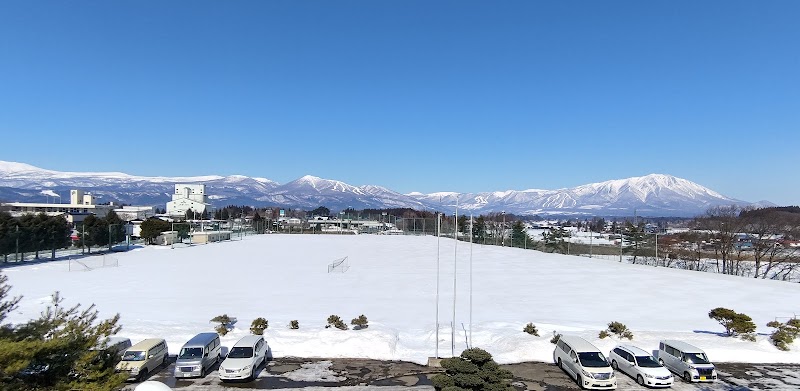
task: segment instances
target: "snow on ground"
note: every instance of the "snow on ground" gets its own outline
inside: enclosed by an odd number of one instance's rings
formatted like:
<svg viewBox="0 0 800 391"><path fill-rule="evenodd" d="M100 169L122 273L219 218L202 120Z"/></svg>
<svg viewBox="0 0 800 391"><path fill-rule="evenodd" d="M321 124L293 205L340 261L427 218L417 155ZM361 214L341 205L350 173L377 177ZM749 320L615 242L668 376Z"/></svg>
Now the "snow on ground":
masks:
<svg viewBox="0 0 800 391"><path fill-rule="evenodd" d="M10 322L22 322L37 316L45 308L53 291L59 290L68 303L96 304L103 317L121 313L122 333L134 342L149 337L165 337L173 354L195 334L212 330L211 318L224 313L239 318L234 330L221 339L227 348L249 332L250 321L263 316L270 322L265 334L274 356L325 357L356 357L424 362L436 352L436 293L437 247L439 251L439 357L462 352L471 334L473 346L486 349L501 363L552 360L553 345L548 342L554 332L582 335L607 353L618 341L597 339L597 333L613 320L626 324L636 334L632 343L646 350L655 350L660 339L682 339L705 349L712 360L739 362L800 362L800 343L789 352L781 352L768 343L766 322L800 312L800 284L628 264L504 247L475 245L427 236L331 235L275 235L252 236L230 242L174 248L150 246L115 255L120 266L70 273L68 260L5 268L14 295L25 295L17 311L9 316ZM760 334L756 343L719 336L723 327L706 316L709 310L721 305L752 316ZM347 322L364 313L370 326L363 330L325 329L326 319L334 313ZM328 273L328 264L347 255L350 269L343 273ZM541 337L533 337L521 331L529 321L537 325ZM472 328L470 333L470 253L473 267ZM455 300L455 339L450 338ZM301 328L292 331L287 324L297 319ZM458 261L454 282L454 255Z"/></svg>

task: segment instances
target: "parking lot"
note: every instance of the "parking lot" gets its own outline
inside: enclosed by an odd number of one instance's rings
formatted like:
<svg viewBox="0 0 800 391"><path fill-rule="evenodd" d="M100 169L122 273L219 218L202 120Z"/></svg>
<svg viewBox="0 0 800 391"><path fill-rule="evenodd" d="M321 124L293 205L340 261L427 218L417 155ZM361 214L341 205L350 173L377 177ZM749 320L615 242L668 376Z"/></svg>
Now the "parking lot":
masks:
<svg viewBox="0 0 800 391"><path fill-rule="evenodd" d="M174 357L166 368L161 368L148 379L163 382L176 390L195 391L211 391L237 389L281 389L304 388L347 388L356 387L360 390L373 388L388 391L399 389L409 389L432 390L430 378L441 370L407 362L360 359L311 359L286 357L275 359L259 368L255 381L236 383L222 383L217 376L216 367L205 378L176 380L172 375L174 368ZM800 390L800 364L760 364L716 363L720 380L714 383L690 384L677 379L672 390L713 391L720 390L733 391L756 390ZM534 390L579 390L578 386L569 376L551 363L527 362L502 366L514 373L513 386L517 391ZM628 376L618 373L618 390L646 390ZM131 383L124 390L133 390L137 384Z"/></svg>

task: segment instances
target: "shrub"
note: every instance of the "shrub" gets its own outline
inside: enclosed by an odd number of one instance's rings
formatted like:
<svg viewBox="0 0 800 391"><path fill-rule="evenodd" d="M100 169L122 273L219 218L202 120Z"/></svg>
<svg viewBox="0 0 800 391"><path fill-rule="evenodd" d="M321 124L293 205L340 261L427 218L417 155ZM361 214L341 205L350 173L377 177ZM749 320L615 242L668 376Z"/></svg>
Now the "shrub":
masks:
<svg viewBox="0 0 800 391"><path fill-rule="evenodd" d="M363 329L368 327L368 321L366 316L362 314L358 317L351 320L351 325L355 325L354 329L356 330Z"/></svg>
<svg viewBox="0 0 800 391"><path fill-rule="evenodd" d="M752 342L756 342L756 335L753 333L746 333L748 334L743 334L740 336L742 340L744 340Z"/></svg>
<svg viewBox="0 0 800 391"><path fill-rule="evenodd" d="M265 318L261 317L254 319L251 324L250 330L252 334L259 335L263 335L264 330L268 328L268 322Z"/></svg>
<svg viewBox="0 0 800 391"><path fill-rule="evenodd" d="M226 335L230 330L232 330L237 320L235 317L230 317L226 314L222 314L224 315L219 315L211 319L210 322L219 324L214 327L214 329L217 333L222 336Z"/></svg>
<svg viewBox="0 0 800 391"><path fill-rule="evenodd" d="M339 316L335 315L330 315L327 320L327 323L326 328L330 328L332 326L338 329L343 330L347 330L348 326L343 322Z"/></svg>
<svg viewBox="0 0 800 391"><path fill-rule="evenodd" d="M770 334L770 340L774 346L775 346L780 350L787 351L789 350L789 346L800 334L800 319L795 318L783 323L776 321L772 321L767 324L767 326L777 329Z"/></svg>
<svg viewBox="0 0 800 391"><path fill-rule="evenodd" d="M528 323L524 328L523 330L524 332L538 337L539 336L538 331L536 327L533 323Z"/></svg>
<svg viewBox="0 0 800 391"><path fill-rule="evenodd" d="M554 330L554 336L551 338L550 343L555 344L557 343L561 336L561 334L559 333L557 334Z"/></svg>
<svg viewBox="0 0 800 391"><path fill-rule="evenodd" d="M513 376L510 372L501 368L492 358L490 354L484 350L476 348L466 349L459 357L443 359L441 363L446 373L433 376L432 382L436 391L468 391L473 390L512 391L509 381Z"/></svg>
<svg viewBox="0 0 800 391"><path fill-rule="evenodd" d="M612 335L613 334L620 338L625 338L629 340L633 340L633 334L627 327L627 326L619 322L614 321L608 324L608 328L606 330L602 330L599 334L599 338L603 339Z"/></svg>
<svg viewBox="0 0 800 391"><path fill-rule="evenodd" d="M716 320L724 327L728 336L736 336L736 335L752 333L756 330L756 326L751 317L741 313L737 313L730 309L719 307L711 310L708 314L709 318Z"/></svg>
<svg viewBox="0 0 800 391"><path fill-rule="evenodd" d="M299 322L296 320L292 320L289 325L290 329L299 329Z"/></svg>

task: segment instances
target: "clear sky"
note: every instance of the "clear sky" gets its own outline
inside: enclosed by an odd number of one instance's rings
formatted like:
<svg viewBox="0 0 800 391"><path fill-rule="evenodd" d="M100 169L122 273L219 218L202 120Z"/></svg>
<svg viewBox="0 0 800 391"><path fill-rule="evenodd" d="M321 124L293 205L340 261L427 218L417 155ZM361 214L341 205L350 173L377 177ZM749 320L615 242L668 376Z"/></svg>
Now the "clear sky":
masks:
<svg viewBox="0 0 800 391"><path fill-rule="evenodd" d="M800 1L236 1L11 1L0 2L0 158L63 171L120 171L136 175L243 175L264 177L283 183L308 174L358 185L377 184L402 192L523 190L531 188L552 189L660 172L685 178L732 197L749 201L768 200L784 205L800 205Z"/></svg>

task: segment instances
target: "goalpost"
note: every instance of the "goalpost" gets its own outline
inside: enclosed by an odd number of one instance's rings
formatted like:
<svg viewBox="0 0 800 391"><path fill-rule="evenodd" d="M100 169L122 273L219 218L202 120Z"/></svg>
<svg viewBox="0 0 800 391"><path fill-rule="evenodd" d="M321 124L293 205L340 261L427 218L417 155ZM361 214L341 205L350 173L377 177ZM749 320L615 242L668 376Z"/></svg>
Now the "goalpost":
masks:
<svg viewBox="0 0 800 391"><path fill-rule="evenodd" d="M81 259L78 259L73 256L69 256L69 263L68 267L70 272L75 271L90 271L98 268L111 267L119 267L119 262L117 258L108 254L104 254L100 257L95 256L91 257L85 257Z"/></svg>
<svg viewBox="0 0 800 391"><path fill-rule="evenodd" d="M328 273L342 273L346 272L349 268L349 264L347 256L336 260L332 263L328 265Z"/></svg>

